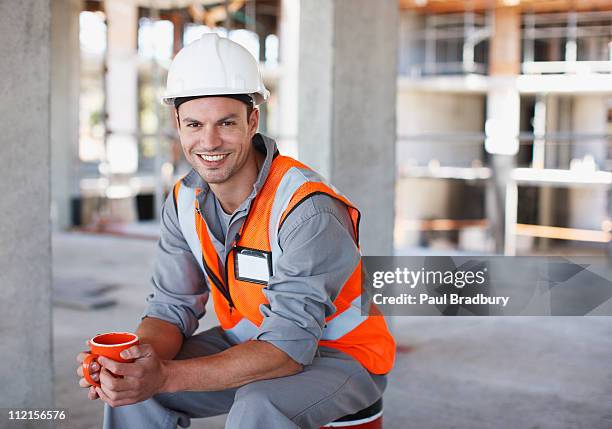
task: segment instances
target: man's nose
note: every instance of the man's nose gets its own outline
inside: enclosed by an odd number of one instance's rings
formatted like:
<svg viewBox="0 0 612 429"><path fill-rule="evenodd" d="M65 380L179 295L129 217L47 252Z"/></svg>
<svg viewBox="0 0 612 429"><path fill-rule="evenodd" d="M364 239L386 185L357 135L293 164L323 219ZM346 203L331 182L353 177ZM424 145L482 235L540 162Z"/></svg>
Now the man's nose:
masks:
<svg viewBox="0 0 612 429"><path fill-rule="evenodd" d="M200 133L199 138L199 146L203 149L212 151L218 148L222 145L222 141L220 137L219 133L216 127L212 126L213 127L203 127Z"/></svg>

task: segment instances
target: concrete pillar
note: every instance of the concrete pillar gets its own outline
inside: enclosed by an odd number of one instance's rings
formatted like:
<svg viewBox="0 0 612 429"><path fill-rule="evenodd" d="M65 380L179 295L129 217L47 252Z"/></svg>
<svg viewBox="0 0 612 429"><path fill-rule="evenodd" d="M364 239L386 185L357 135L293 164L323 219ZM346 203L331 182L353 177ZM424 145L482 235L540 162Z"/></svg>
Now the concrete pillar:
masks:
<svg viewBox="0 0 612 429"><path fill-rule="evenodd" d="M399 17L399 31L398 62L398 71L401 76L418 78L423 73L423 65L425 61L425 53L424 44L420 41L415 36L425 29L425 16L412 10L401 10Z"/></svg>
<svg viewBox="0 0 612 429"><path fill-rule="evenodd" d="M561 133L569 133L573 132L572 122L573 120L573 101L572 97L563 95L564 96L559 96L558 117L558 131ZM571 148L567 141L563 141L563 144L559 144L557 152L558 156L558 168L566 169L569 168L572 157Z"/></svg>
<svg viewBox="0 0 612 429"><path fill-rule="evenodd" d="M602 221L608 216L607 209L607 190L603 188L578 188L570 190L569 199L569 223L571 227L601 230ZM577 134L594 134L603 135L607 133L607 96L591 95L574 96L573 100L572 118L573 132ZM586 172L595 168L600 169L606 169L607 149L607 141L603 138L594 138L587 140L582 140L572 146L572 164L578 162Z"/></svg>
<svg viewBox="0 0 612 429"><path fill-rule="evenodd" d="M534 133L541 135L552 132L548 125L555 125L552 119L558 114L557 108L556 97L552 95L537 94L534 116ZM544 186L539 189L538 204L538 224L554 226L555 224L554 210L555 198L554 189L548 186ZM534 139L534 167L539 168L545 168L554 163L555 159L549 161L548 157L552 151L547 146L554 145L554 142L548 142L544 139ZM539 238L537 243L540 251L545 251L549 249L552 240L545 238ZM537 167L536 164L536 152L539 157ZM555 101L550 101L551 97ZM552 112L548 111L552 108Z"/></svg>
<svg viewBox="0 0 612 429"><path fill-rule="evenodd" d="M0 105L0 168L3 176L0 182L2 220L0 224L0 283L2 290L0 301L0 336L2 340L0 374L0 408L13 407L32 407L41 408L53 406L51 339L51 287L50 210L50 55L50 0L23 0L18 2L0 1L0 75L2 79L2 101Z"/></svg>
<svg viewBox="0 0 612 429"><path fill-rule="evenodd" d="M137 43L138 21L138 6L135 2L122 0L106 0L105 4L108 26L108 42L106 87L108 120L107 155L109 170L113 177L113 183L117 183L120 177L135 173L138 167L138 141L136 136L138 131L138 66ZM111 210L115 219L120 219L124 221L131 221L135 219L135 213L134 202L132 198L111 201Z"/></svg>
<svg viewBox="0 0 612 429"><path fill-rule="evenodd" d="M546 133L555 133L559 131L560 100L560 96L553 94L548 94L546 97L546 120L545 129ZM556 141L551 140L546 142L545 149L545 168L559 168L559 162L558 145Z"/></svg>
<svg viewBox="0 0 612 429"><path fill-rule="evenodd" d="M123 0L105 0L108 26L108 69L106 82L109 137L107 142L109 153L111 171L117 173L132 173L138 167L133 158L127 159L121 159L121 153L131 155L137 154L137 141L135 136L138 130L138 97L137 86L138 76L137 47L138 13L137 5Z"/></svg>
<svg viewBox="0 0 612 429"><path fill-rule="evenodd" d="M607 158L607 149L606 140L601 137L607 133L608 124L607 119L608 109L607 102L608 96L604 95L591 94L587 95L579 95L573 97L572 120L573 132L577 134L592 134L600 136L581 141L572 147L572 158L582 159L586 156L592 157L599 169L606 169L605 165Z"/></svg>
<svg viewBox="0 0 612 429"><path fill-rule="evenodd" d="M300 12L300 38L298 148L300 159L324 175L362 210L361 241L363 253L370 255L391 255L393 250L393 235L395 190L396 88L397 74L396 70L398 19L398 3L394 0L333 0L322 2L318 0L302 0Z"/></svg>
<svg viewBox="0 0 612 429"><path fill-rule="evenodd" d="M485 149L490 155L490 166L492 170L492 177L488 184L486 194L486 211L491 233L495 241L495 249L499 254L505 247L506 234L505 221L506 186L509 181L514 163L514 157L518 150L518 136L520 128L520 98L516 83L516 77L520 72L520 10L515 7L499 7L494 10L494 33L491 40L489 52L490 88L487 95L487 118L485 124Z"/></svg>
<svg viewBox="0 0 612 429"><path fill-rule="evenodd" d="M80 70L79 15L82 8L82 0L51 0L51 46L53 55L51 57L51 150L51 182L52 190L51 213L52 224L55 229L66 229L71 226L72 200L79 195L78 170L79 114Z"/></svg>
<svg viewBox="0 0 612 429"><path fill-rule="evenodd" d="M281 152L290 156L297 156L298 112L298 72L300 9L300 2L292 0L281 0L280 36L279 40L280 50L281 74L278 87L277 131L279 135L278 144Z"/></svg>
<svg viewBox="0 0 612 429"><path fill-rule="evenodd" d="M495 155L506 155L513 156L518 152L519 146L519 142L518 137L520 129L520 96L516 86L514 77L496 76L490 79L491 84L487 94L487 102L486 106L487 116L485 123L485 131L486 137L485 144L485 148L488 153Z"/></svg>

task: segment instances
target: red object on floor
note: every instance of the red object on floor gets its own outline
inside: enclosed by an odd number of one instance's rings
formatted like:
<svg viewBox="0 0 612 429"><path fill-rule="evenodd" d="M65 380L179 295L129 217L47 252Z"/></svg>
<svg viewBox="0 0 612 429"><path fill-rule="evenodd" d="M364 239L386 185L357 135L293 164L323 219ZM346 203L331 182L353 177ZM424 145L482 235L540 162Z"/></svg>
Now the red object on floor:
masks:
<svg viewBox="0 0 612 429"><path fill-rule="evenodd" d="M330 428L339 428L362 429L382 429L382 416L383 412L382 403L382 399L380 399L370 406L354 414L346 416L324 426L319 429Z"/></svg>

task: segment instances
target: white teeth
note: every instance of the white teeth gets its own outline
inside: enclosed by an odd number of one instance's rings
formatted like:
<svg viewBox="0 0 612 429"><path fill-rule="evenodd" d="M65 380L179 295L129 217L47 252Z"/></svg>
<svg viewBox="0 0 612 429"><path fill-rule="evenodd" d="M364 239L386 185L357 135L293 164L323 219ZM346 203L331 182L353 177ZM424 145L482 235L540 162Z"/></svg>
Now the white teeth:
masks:
<svg viewBox="0 0 612 429"><path fill-rule="evenodd" d="M226 157L227 155L228 154L220 155L209 155L199 154L200 157L207 161L219 161Z"/></svg>

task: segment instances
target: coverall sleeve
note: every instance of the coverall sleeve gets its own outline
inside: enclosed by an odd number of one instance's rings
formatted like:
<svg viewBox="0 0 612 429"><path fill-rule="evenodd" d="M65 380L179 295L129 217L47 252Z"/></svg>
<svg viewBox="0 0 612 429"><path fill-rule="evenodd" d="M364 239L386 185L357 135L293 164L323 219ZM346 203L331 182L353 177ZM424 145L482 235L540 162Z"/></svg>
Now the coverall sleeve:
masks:
<svg viewBox="0 0 612 429"><path fill-rule="evenodd" d="M319 194L308 199L299 206L288 216L279 233L279 244L284 251L277 261L276 270L263 291L270 303L260 306L264 318L255 339L269 342L286 353L294 360L303 365L309 365L315 356L326 318L335 312L333 301L358 264L360 256L354 237L352 225L345 205L327 195Z"/></svg>
<svg viewBox="0 0 612 429"><path fill-rule="evenodd" d="M155 317L174 324L181 330L185 337L190 337L199 326L199 320L205 313L205 306L208 299L209 291L206 279L180 230L174 199L171 192L162 207L160 238L157 244L152 282L153 291L146 299L148 305L142 317Z"/></svg>

